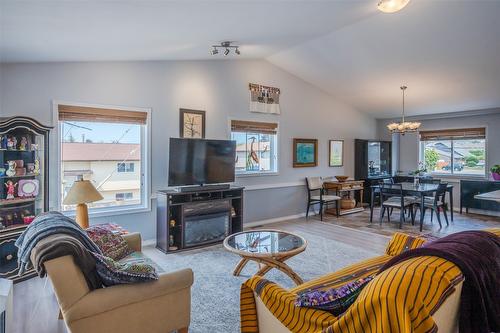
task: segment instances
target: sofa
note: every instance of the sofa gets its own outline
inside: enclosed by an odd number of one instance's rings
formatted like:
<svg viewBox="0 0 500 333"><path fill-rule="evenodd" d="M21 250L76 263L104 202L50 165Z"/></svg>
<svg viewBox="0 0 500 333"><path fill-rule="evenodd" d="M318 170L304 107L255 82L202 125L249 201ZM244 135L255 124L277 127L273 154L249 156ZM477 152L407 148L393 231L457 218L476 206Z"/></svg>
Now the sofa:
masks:
<svg viewBox="0 0 500 333"><path fill-rule="evenodd" d="M134 332L163 333L175 331L182 333L187 333L190 321L191 299L191 287L193 283L193 272L189 269L180 270L172 273L161 273L157 281L135 284L117 285L110 287L94 290L90 290L80 269L75 264L72 256L64 256L45 262L45 267L54 289L59 304L62 317L71 333L121 333ZM141 237L139 233L134 233L123 236L136 257L141 251Z"/></svg>
<svg viewBox="0 0 500 333"><path fill-rule="evenodd" d="M354 303L341 315L336 317L332 313L316 309L294 306L297 295L304 291L337 288L351 281L373 275L379 271L382 266L395 256L405 251L422 246L428 239L421 237L415 237L397 232L390 240L383 255L368 259L287 290L278 285L259 276L254 276L242 284L240 300L241 332L247 333L252 332L268 333L343 332L426 332L454 333L458 331L460 297L464 279L458 267L444 259L436 257L421 257L409 259L378 274L361 292ZM489 230L500 237L500 228Z"/></svg>

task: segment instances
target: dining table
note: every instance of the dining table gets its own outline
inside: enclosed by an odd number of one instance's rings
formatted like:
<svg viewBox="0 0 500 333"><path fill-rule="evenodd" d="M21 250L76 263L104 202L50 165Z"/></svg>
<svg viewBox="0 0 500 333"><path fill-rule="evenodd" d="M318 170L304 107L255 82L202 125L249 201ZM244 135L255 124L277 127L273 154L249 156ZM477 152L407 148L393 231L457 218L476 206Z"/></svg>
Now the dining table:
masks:
<svg viewBox="0 0 500 333"><path fill-rule="evenodd" d="M415 196L419 198L421 207L424 207L424 201L426 196L433 196L438 188L438 184L426 183L421 183L417 185L413 183L407 182L400 183L402 186L402 196ZM380 192L380 185L372 185L371 188L370 213L370 223L373 219L374 197L377 192ZM451 221L453 221L453 185L449 184L448 183L446 191L449 195L450 213ZM420 232L423 228L424 215L421 210L420 217Z"/></svg>

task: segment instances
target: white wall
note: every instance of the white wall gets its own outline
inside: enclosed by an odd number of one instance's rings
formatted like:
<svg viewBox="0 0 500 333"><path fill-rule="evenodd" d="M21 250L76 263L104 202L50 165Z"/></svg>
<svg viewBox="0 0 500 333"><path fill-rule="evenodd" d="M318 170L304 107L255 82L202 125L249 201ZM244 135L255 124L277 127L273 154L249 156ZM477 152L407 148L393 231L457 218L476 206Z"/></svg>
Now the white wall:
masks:
<svg viewBox="0 0 500 333"><path fill-rule="evenodd" d="M152 107L152 192L167 187L168 138L179 136L179 107L207 110L206 138L228 139L228 122L231 118L279 122L279 176L270 176L239 178L237 183L246 186L299 183L308 175L353 175L354 151L353 146L355 138L373 139L376 134L376 121L346 105L338 102L319 89L265 61L255 60L222 60L214 61L63 63L3 64L0 68L3 75L0 92L2 116L24 115L32 117L45 124L53 124L51 100L125 106ZM293 186L282 189L246 191L246 222L297 214L305 211L305 191L303 186ZM282 93L280 98L282 116L249 113L248 82L280 87ZM319 167L292 169L292 141L294 137L319 138ZM120 223L131 230L141 231L145 238L153 238L155 233L155 207L153 203L153 212L93 219L93 223L107 221ZM328 168L328 139L345 139L345 164L343 168ZM54 209L56 185L53 180L50 185L52 205ZM55 170L56 157L51 154L51 168Z"/></svg>

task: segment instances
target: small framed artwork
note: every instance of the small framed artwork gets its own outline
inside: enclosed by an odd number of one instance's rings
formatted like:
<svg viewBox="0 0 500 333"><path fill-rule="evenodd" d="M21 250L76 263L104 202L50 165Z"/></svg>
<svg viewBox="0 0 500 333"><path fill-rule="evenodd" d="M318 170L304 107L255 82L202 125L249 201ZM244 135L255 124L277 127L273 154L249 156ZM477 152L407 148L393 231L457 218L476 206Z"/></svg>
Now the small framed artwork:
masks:
<svg viewBox="0 0 500 333"><path fill-rule="evenodd" d="M313 167L317 166L318 156L318 139L303 139L293 138L293 167Z"/></svg>
<svg viewBox="0 0 500 333"><path fill-rule="evenodd" d="M332 167L342 167L343 165L343 155L344 141L342 140L330 140L329 143L329 166Z"/></svg>
<svg viewBox="0 0 500 333"><path fill-rule="evenodd" d="M205 111L185 109L180 109L180 138L205 138Z"/></svg>

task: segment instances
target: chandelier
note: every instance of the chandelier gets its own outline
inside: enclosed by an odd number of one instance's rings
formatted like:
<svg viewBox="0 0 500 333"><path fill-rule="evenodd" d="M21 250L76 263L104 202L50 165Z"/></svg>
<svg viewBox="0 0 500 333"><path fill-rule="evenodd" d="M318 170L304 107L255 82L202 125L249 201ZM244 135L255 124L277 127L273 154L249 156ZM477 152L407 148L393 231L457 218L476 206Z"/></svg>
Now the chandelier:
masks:
<svg viewBox="0 0 500 333"><path fill-rule="evenodd" d="M219 49L223 49L225 50L221 53L225 56L229 55L230 52L233 48L236 55L240 55L241 53L239 49L239 46L234 45L230 45L233 43L230 41L225 41L220 43L220 45L212 45L213 50L212 48L211 54L215 56L219 53Z"/></svg>
<svg viewBox="0 0 500 333"><path fill-rule="evenodd" d="M421 122L406 122L405 119L405 91L407 88L407 86L401 86L400 88L402 91L403 98L402 101L402 119L401 123L398 123L394 122L387 125L388 130L392 133L398 133L403 135L408 132L414 132L418 131L419 127L421 126Z"/></svg>
<svg viewBox="0 0 500 333"><path fill-rule="evenodd" d="M377 6L377 8L381 11L385 13L394 13L402 9L408 4L410 0L380 0Z"/></svg>

